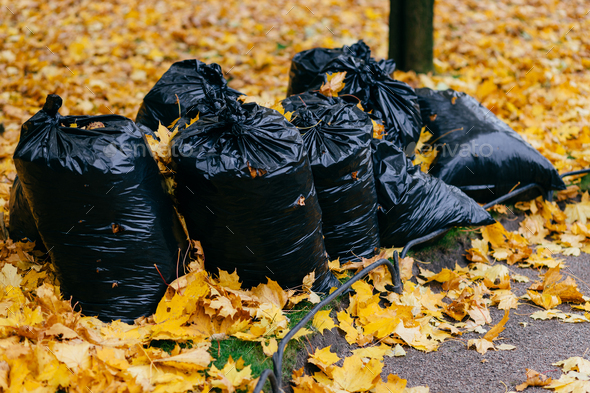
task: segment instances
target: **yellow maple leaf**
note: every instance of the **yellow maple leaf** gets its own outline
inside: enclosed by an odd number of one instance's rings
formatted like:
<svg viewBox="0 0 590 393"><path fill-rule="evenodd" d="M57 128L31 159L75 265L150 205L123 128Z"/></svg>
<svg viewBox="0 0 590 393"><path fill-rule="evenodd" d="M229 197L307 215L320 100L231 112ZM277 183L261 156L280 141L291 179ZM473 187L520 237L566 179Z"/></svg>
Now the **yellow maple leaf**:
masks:
<svg viewBox="0 0 590 393"><path fill-rule="evenodd" d="M0 271L0 285L7 287L11 286L15 288L19 287L22 281L22 276L18 274L18 269L13 265L7 262Z"/></svg>
<svg viewBox="0 0 590 393"><path fill-rule="evenodd" d="M378 346L373 346L352 350L352 353L362 358L367 358L376 359L382 361L385 355L389 353L389 356L393 355L393 351L392 351L391 347L382 343Z"/></svg>
<svg viewBox="0 0 590 393"><path fill-rule="evenodd" d="M515 310L518 306L518 297L513 293L509 290L498 290L493 292L491 299L494 304L497 304L498 309L507 310L514 308Z"/></svg>
<svg viewBox="0 0 590 393"><path fill-rule="evenodd" d="M487 226L482 229L482 235L485 240L491 244L493 248L501 248L503 247L508 236L507 232L504 228L501 223L498 222Z"/></svg>
<svg viewBox="0 0 590 393"><path fill-rule="evenodd" d="M339 73L326 74L327 82L323 84L320 89L320 93L327 96L337 97L339 92L343 89L345 85L344 80L346 76L346 72L337 72Z"/></svg>
<svg viewBox="0 0 590 393"><path fill-rule="evenodd" d="M277 282L267 278L268 281L267 284L260 284L252 289L252 293L262 302L266 302L271 303L281 310L284 307L288 300L287 294L280 286Z"/></svg>
<svg viewBox="0 0 590 393"><path fill-rule="evenodd" d="M266 356L271 357L278 349L278 344L276 339L274 338L269 338L271 339L267 341L269 342L262 341L261 343L263 350L263 352Z"/></svg>
<svg viewBox="0 0 590 393"><path fill-rule="evenodd" d="M576 371L580 373L585 375L590 376L590 361L585 359L581 357L571 357L567 359L551 364L558 366L562 368L564 372L572 371Z"/></svg>
<svg viewBox="0 0 590 393"><path fill-rule="evenodd" d="M472 347L470 346L475 346L477 352L483 355L490 349L494 349L495 348L493 342L490 341L484 338L480 338L482 339L469 339L468 342L468 348Z"/></svg>
<svg viewBox="0 0 590 393"><path fill-rule="evenodd" d="M581 202L566 205L564 213L565 213L567 217L565 221L568 225L574 222L579 222L583 224L586 224L590 215L590 200L588 192L584 192Z"/></svg>
<svg viewBox="0 0 590 393"><path fill-rule="evenodd" d="M336 326L330 314L332 309L324 310L319 311L314 315L313 319L312 324L319 332L323 334L324 330L331 330Z"/></svg>
<svg viewBox="0 0 590 393"><path fill-rule="evenodd" d="M320 349L316 348L315 352L308 358L308 362L317 365L322 371L326 372L330 366L339 361L340 357L337 354L330 351L332 345Z"/></svg>
<svg viewBox="0 0 590 393"><path fill-rule="evenodd" d="M473 262L489 263L488 255L489 251L488 241L480 239L471 239L472 248L465 251L467 252L466 257L467 259Z"/></svg>
<svg viewBox="0 0 590 393"><path fill-rule="evenodd" d="M546 293L541 293L541 294L527 289L527 293L533 302L538 305L548 310L552 309L562 303L559 297L555 295L551 295Z"/></svg>
<svg viewBox="0 0 590 393"><path fill-rule="evenodd" d="M75 372L81 369L86 369L91 365L91 361L89 351L91 346L92 345L86 342L76 343L67 343L51 342L49 347L51 351L59 361L64 363L67 367Z"/></svg>
<svg viewBox="0 0 590 393"><path fill-rule="evenodd" d="M374 393L402 393L406 391L407 380L403 379L396 375L389 374L387 378L387 383L380 380L375 384Z"/></svg>
<svg viewBox="0 0 590 393"><path fill-rule="evenodd" d="M43 332L46 337L51 336L58 337L62 339L72 339L79 338L78 334L73 330L69 328L58 322L54 324L48 329Z"/></svg>
<svg viewBox="0 0 590 393"><path fill-rule="evenodd" d="M553 380L548 384L543 387L547 389L551 389L556 392L561 393L586 393L590 391L590 381L577 379L575 376L569 375L563 375L557 380Z"/></svg>
<svg viewBox="0 0 590 393"><path fill-rule="evenodd" d="M352 344L356 342L359 336L359 332L357 330L354 326L354 321L350 315L344 310L337 312L337 318L340 323L339 323L338 327L346 333L345 338L348 343Z"/></svg>
<svg viewBox="0 0 590 393"><path fill-rule="evenodd" d="M357 392L366 391L372 389L378 380L380 380L380 374L383 367L382 363L375 359L370 360L365 364L362 359L358 355L353 355L344 359L343 367L335 367L332 371L332 375L335 385L341 389L351 392Z"/></svg>
<svg viewBox="0 0 590 393"><path fill-rule="evenodd" d="M153 362L162 364L186 371L192 372L200 370L205 370L212 360L212 358L206 348L200 347L191 349L177 355L165 358L152 360Z"/></svg>
<svg viewBox="0 0 590 393"><path fill-rule="evenodd" d="M218 282L220 286L229 288L231 289L238 290L241 288L241 284L239 281L239 277L236 270L231 274L225 271L220 269L219 272Z"/></svg>
<svg viewBox="0 0 590 393"><path fill-rule="evenodd" d="M251 372L251 368L249 365L244 367L242 357L236 363L230 355L229 359L222 369L220 370L213 364L207 373L214 378L211 382L211 386L215 387L233 392L237 388L245 386L252 378Z"/></svg>
<svg viewBox="0 0 590 393"><path fill-rule="evenodd" d="M117 348L108 347L96 348L96 354L98 358L110 366L120 370L124 370L128 369L130 365L125 356L125 350Z"/></svg>

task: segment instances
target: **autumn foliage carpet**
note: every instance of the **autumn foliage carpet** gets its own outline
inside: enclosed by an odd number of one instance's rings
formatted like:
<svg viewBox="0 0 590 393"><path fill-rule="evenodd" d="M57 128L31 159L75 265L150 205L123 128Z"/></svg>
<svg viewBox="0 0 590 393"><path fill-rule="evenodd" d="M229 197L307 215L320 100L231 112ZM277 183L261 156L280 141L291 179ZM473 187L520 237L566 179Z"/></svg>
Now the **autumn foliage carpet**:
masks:
<svg viewBox="0 0 590 393"><path fill-rule="evenodd" d="M134 118L144 95L173 62L188 58L220 63L231 86L268 103L284 97L291 57L299 51L317 46L337 47L364 39L379 59L386 55L388 1L369 0L324 0L308 2L242 0L238 1L60 1L0 0L0 125L0 206L7 220L9 191L16 174L11 157L18 140L20 125L41 107L47 93L58 93L64 98L63 115L92 115L114 113ZM105 323L74 311L69 301L62 299L48 258L34 253L29 245L0 241L0 390L12 392L138 392L233 391L252 390L257 377L238 354L219 369L212 362L217 352L210 347L227 338L259 342L265 355L270 356L289 327L287 310L300 302L318 302L307 281L298 292L284 290L272 281L249 290L242 289L237 275L223 272L215 279L203 271L201 257L192 260L186 275L171 284L156 313L131 325L119 322ZM327 347L310 354L309 362L317 367L315 374L292 373L296 392L426 392L428 387L407 387L403 375L381 375L384 357L403 356L408 346L427 352L436 350L440 343L469 331L481 333L481 338L469 340L468 346L480 352L512 349L496 341L512 311L522 302L532 302L542 308L532 318L590 323L590 298L578 288L575 278L559 271L565 266L559 255L590 253L590 199L580 179L572 179L573 184L551 202L540 200L493 208L499 214L515 208L527 213L518 230L510 233L499 224L480 229L466 256L473 264L435 273L424 270L413 277L411 257L401 261L405 289L402 295L387 292L388 272L377 269L367 280L356 283L346 309L322 311L299 337L337 327L354 349L351 356L341 359ZM501 1L450 0L435 2L435 73L430 75L396 72L394 76L413 85L441 89L452 88L471 94L528 140L563 173L590 166L590 6L587 1L529 0ZM557 364L565 374L553 382L533 372L526 376L528 385L545 386L559 392L589 392L590 361L574 357ZM538 268L541 275L523 298L511 293L511 282L528 279L509 270L511 265ZM367 260L343 267L335 260L330 266L341 278L371 262ZM504 319L492 322L489 307L505 310ZM151 343L166 339L174 344L167 351ZM572 303L570 313L555 309L560 303ZM428 282L442 283L442 290L433 290ZM393 250L383 250L381 256L390 257Z"/></svg>

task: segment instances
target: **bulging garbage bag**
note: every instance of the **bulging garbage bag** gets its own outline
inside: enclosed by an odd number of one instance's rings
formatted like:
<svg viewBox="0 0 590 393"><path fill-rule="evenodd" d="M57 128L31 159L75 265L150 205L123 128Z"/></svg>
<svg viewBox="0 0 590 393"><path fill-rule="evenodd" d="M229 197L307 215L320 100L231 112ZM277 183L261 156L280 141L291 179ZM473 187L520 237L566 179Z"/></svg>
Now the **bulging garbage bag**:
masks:
<svg viewBox="0 0 590 393"><path fill-rule="evenodd" d="M160 123L168 127L177 119L186 115L187 111L195 107L205 99L207 95L222 92L227 95L236 97L243 94L228 87L220 66L214 63L209 65L195 59L175 62L162 76L144 98L135 121L155 131Z"/></svg>
<svg viewBox="0 0 590 393"><path fill-rule="evenodd" d="M446 184L439 179L421 171L419 166L414 166L411 162L399 148L390 142L381 140L372 140L373 158L377 192L380 208L378 216L380 228L381 245L385 247L401 247L412 240L426 235L436 230L453 226L472 226L489 225L495 222L488 212L457 188Z"/></svg>
<svg viewBox="0 0 590 393"><path fill-rule="evenodd" d="M184 215L191 238L201 241L205 257L205 268L215 274L221 269L230 272L237 271L245 287L250 287L266 281L266 277L276 281L283 287L301 286L304 276L315 271L315 290L323 292L338 284L328 268L321 224L321 214L308 157L299 131L278 112L252 103L242 104L230 97L221 97L204 104L210 107L201 112L215 114L203 117L172 138L172 158L176 175L179 207Z"/></svg>
<svg viewBox="0 0 590 393"><path fill-rule="evenodd" d="M357 42L350 46L344 46L341 48L315 48L297 53L292 60L289 76L289 82L287 96L317 89L325 82L324 69L329 62L340 56L351 56L367 62L376 62L386 75L391 75L395 70L395 61L392 59L385 59L378 62L371 57L371 50L362 39Z"/></svg>
<svg viewBox="0 0 590 393"><path fill-rule="evenodd" d="M340 102L333 105L320 105L300 108L291 114L291 121L300 131L308 153L313 173L314 182L322 212L323 232L326 249L331 259L340 258L341 262L360 257L371 258L379 247L379 233L377 217L377 198L374 181L370 144L373 126L370 117L355 105Z"/></svg>
<svg viewBox="0 0 590 393"><path fill-rule="evenodd" d="M358 98L366 111L371 113L371 117L383 123L385 130L384 139L391 141L403 149L409 156L413 155L414 149L419 139L422 126L422 122L416 94L410 86L403 82L395 80L389 76L387 62L377 63L370 57L370 51L363 42L358 44L366 47L364 53L369 53L359 57L344 47L338 56L319 56L322 50L314 49L296 54L292 61L290 76L290 85L289 94L296 94L311 90L317 90L327 81L326 73L346 72L343 89L339 92L339 96L350 95ZM311 70L319 70L312 78ZM325 63L319 60L329 60Z"/></svg>
<svg viewBox="0 0 590 393"><path fill-rule="evenodd" d="M57 113L63 101L58 95L49 95L43 108L23 125L19 143L14 154L15 165L39 232L53 262L64 296L80 306L84 315L96 315L104 321L120 319L127 322L154 312L167 287L165 281L169 283L183 273L181 250L186 252L186 238L169 196L164 190L163 179L142 133L132 121L121 116L110 115L94 116L62 116Z"/></svg>
<svg viewBox="0 0 590 393"><path fill-rule="evenodd" d="M15 242L35 242L35 247L38 249L44 249L44 247L38 231L28 202L24 194L20 179L16 176L11 189L9 204L9 225L8 229L10 238Z"/></svg>
<svg viewBox="0 0 590 393"><path fill-rule="evenodd" d="M449 89L445 91L437 91L427 88L417 89L423 122L433 135L434 145L438 152L429 173L449 184L455 185L478 202L488 202L506 194L516 187L536 183L542 186L547 191L567 188L553 165L518 134L486 108L469 95Z"/></svg>

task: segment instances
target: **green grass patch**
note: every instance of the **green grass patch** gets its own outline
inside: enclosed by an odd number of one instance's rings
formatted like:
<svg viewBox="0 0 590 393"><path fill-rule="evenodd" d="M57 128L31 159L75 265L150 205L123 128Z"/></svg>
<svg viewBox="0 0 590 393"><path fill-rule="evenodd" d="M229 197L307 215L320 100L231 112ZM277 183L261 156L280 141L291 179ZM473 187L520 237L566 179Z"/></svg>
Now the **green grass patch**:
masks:
<svg viewBox="0 0 590 393"><path fill-rule="evenodd" d="M177 342L173 340L152 340L149 345L149 347L153 347L162 349L169 354L171 354L177 344L183 349L188 348L192 348L193 344L193 340L189 340L185 342Z"/></svg>
<svg viewBox="0 0 590 393"><path fill-rule="evenodd" d="M581 178L579 183L578 184L579 187L582 192L589 191L590 189L590 174L587 174Z"/></svg>
<svg viewBox="0 0 590 393"><path fill-rule="evenodd" d="M272 369L273 365L272 359L263 353L261 343L259 342L242 341L232 337L227 339L219 341L213 341L209 351L214 360L213 364L219 369L223 368L230 356L236 361L241 357L244 361L245 366L251 365L252 375L255 379L266 369ZM292 373L295 367L297 354L305 348L304 344L305 336L296 340L291 340L285 349L283 357L283 373L282 377L283 381L287 381L291 380ZM315 306L308 301L302 301L292 309L284 311L289 320L289 328L291 329L297 325L310 311ZM332 308L339 304L340 299L336 299L331 303L322 308L322 310ZM312 322L310 320L305 327L311 329ZM265 391L271 387L268 382ZM280 339L276 341L280 344Z"/></svg>
<svg viewBox="0 0 590 393"><path fill-rule="evenodd" d="M451 229L441 238L423 246L409 251L407 255L416 259L426 261L436 261L445 250L453 249L457 248L458 243L465 243L468 247L470 244L470 240L477 237L477 232L472 230L466 230L474 228L467 228L457 227Z"/></svg>
<svg viewBox="0 0 590 393"><path fill-rule="evenodd" d="M244 361L245 366L250 365L253 377L258 377L266 368L272 368L272 360L264 355L260 342L242 341L232 337L227 339L218 341L213 341L209 350L210 354L216 360L212 363L219 369L222 369L229 359L230 355L235 362L241 357Z"/></svg>

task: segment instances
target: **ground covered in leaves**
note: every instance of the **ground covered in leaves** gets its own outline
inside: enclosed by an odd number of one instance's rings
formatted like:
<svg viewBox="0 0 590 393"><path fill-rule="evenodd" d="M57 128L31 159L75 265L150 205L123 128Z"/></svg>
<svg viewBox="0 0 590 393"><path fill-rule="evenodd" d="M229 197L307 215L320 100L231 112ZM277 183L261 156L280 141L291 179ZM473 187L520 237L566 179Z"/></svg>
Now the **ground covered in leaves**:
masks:
<svg viewBox="0 0 590 393"><path fill-rule="evenodd" d="M0 27L0 121L3 131L0 141L0 204L5 214L15 172L11 157L17 142L20 125L41 107L47 93L59 93L64 99L63 115L115 113L133 118L145 94L172 62L190 57L221 64L231 86L268 103L285 96L290 58L298 51L317 46L334 47L364 39L378 58L386 56L387 2L373 0L297 2L282 1L198 2L179 1L45 2L0 0L2 20ZM500 224L478 229L466 254L472 264L434 272L411 257L402 261L405 288L402 296L387 291L388 273L383 269L375 271L367 281L358 282L344 303L319 313L300 339L336 328L353 351L341 357L329 348L316 348L309 356L307 368L292 373L295 392L427 392L426 382L389 372L390 357L403 356L413 347L428 356L443 343L468 337L456 353L482 354L515 350L519 342L506 343L501 334L515 313L527 313L532 323L569 323L574 331L590 322L589 287L568 270L564 257L573 258L590 252L590 199L579 179L572 179L576 183L549 203L539 200L494 208L498 215L519 211L527 216L509 232ZM270 367L267 357L290 328L300 305L318 301L310 289L311 276L298 293L283 290L271 281L250 290L241 289L238 276L224 272L214 279L205 273L198 257L192 261L189 273L171 284L156 313L131 325L115 322L107 324L73 311L69 302L62 300L49 263L26 246L5 241L0 246L0 389L13 392L100 391L134 392L235 391L252 389L261 364L245 364L246 352L235 349L233 358L223 354L227 342L252 342L261 353L263 368ZM394 76L417 87L452 88L471 94L520 133L562 172L590 166L590 5L585 1L530 0L496 1L454 0L435 3L435 75L396 72ZM580 353L556 361L553 380L530 369L513 388L518 391L537 384L558 392L590 392L590 362ZM331 267L343 280L370 260L344 267L332 262ZM391 256L393 250L383 250L382 256Z"/></svg>

